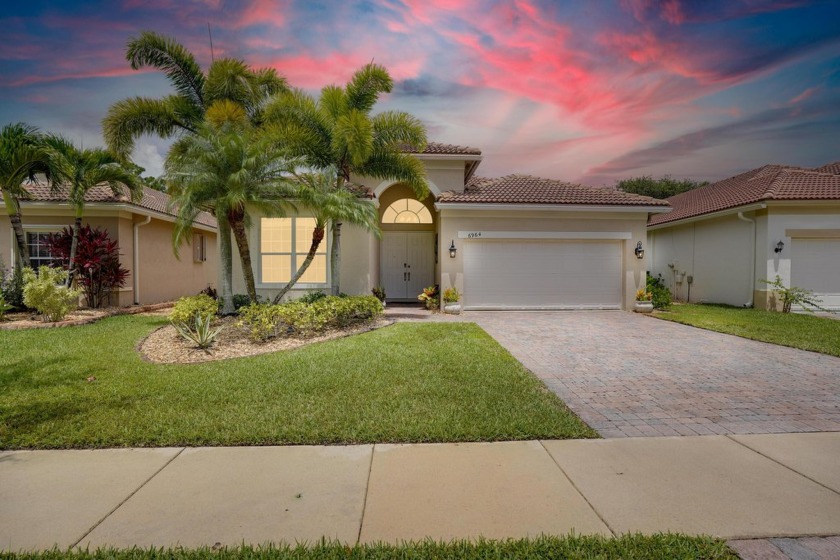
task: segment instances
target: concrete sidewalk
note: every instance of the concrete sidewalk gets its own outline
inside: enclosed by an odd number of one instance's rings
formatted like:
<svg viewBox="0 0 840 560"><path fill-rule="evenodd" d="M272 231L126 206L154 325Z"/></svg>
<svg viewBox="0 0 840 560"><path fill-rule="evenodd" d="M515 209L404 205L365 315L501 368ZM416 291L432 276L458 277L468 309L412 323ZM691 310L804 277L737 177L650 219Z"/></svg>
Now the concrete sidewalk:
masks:
<svg viewBox="0 0 840 560"><path fill-rule="evenodd" d="M9 451L0 453L0 550L114 546L174 546L309 541L325 537L349 543L431 538L518 537L546 534L605 534L670 531L738 538L840 534L840 432L830 433L487 443L285 447L126 449L83 451Z"/></svg>

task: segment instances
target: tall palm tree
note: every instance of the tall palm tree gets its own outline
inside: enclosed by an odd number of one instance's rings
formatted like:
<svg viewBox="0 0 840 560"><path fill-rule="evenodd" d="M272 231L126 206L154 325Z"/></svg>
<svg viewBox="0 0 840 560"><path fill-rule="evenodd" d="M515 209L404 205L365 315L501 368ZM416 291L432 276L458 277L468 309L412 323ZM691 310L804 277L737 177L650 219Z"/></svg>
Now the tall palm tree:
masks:
<svg viewBox="0 0 840 560"><path fill-rule="evenodd" d="M30 267L30 257L26 238L23 230L20 203L20 199L28 197L29 193L26 189L26 181L37 182L37 173L44 173L48 180L51 176L50 162L43 145L43 137L38 128L19 122L5 125L0 132L0 192L15 235L16 249L16 264L20 267Z"/></svg>
<svg viewBox="0 0 840 560"><path fill-rule="evenodd" d="M100 148L88 149L77 148L71 141L59 135L52 135L45 138L44 143L53 168L53 183L56 188L62 190L66 189L69 202L74 211L74 220L69 261L69 269L66 283L68 287L72 284L74 276L77 272L74 261L77 253L79 235L85 206L85 197L92 188L98 185L107 185L116 198L127 193L133 201L139 201L143 195L143 184L140 178L131 171L120 165L115 156L108 151Z"/></svg>
<svg viewBox="0 0 840 560"><path fill-rule="evenodd" d="M422 150L426 144L426 130L419 120L405 112L387 111L372 116L371 111L382 93L391 92L393 81L384 67L371 63L358 70L344 87L330 86L323 88L317 101L303 92L296 90L275 96L265 109L266 126L270 126L291 155L302 158L308 166L317 169L336 168L337 174L333 189L338 192L344 189L352 174L380 179L394 179L408 184L421 200L429 194L425 177L425 169L419 159L406 152ZM330 260L333 294L340 294L340 241L342 216L332 222L332 242Z"/></svg>
<svg viewBox="0 0 840 560"><path fill-rule="evenodd" d="M374 205L346 189L336 190L337 171L333 168L328 168L322 172L297 175L298 187L295 193L295 197L300 206L311 211L316 221L309 250L303 262L291 279L276 295L273 302L279 304L283 297L300 279L313 261L324 238L327 225L331 223L344 222L356 225L379 234L378 213Z"/></svg>
<svg viewBox="0 0 840 560"><path fill-rule="evenodd" d="M191 229L195 217L202 211L212 212L218 218L220 230L232 231L239 253L248 296L255 303L257 298L247 233L250 222L247 210L252 207L269 216L281 216L291 205L290 200L295 191L289 177L293 167L276 144L265 137L245 119L244 110L234 103L223 101L208 109L206 122L198 126L195 134L183 137L171 149L165 165L166 174L173 205L177 207L177 221L173 243L176 249ZM232 312L232 296L224 291L230 288L223 285L225 312Z"/></svg>
<svg viewBox="0 0 840 560"><path fill-rule="evenodd" d="M120 157L128 158L138 137L148 134L169 138L177 134L196 132L200 126L207 110L215 102L221 100L233 101L243 107L253 125L262 123L264 105L270 96L288 90L287 81L273 69L252 69L240 59L222 58L213 62L205 74L192 53L174 39L151 31L145 31L127 43L126 57L133 70L149 67L162 71L176 92L160 99L138 96L119 101L112 105L102 123L104 136L109 149Z"/></svg>

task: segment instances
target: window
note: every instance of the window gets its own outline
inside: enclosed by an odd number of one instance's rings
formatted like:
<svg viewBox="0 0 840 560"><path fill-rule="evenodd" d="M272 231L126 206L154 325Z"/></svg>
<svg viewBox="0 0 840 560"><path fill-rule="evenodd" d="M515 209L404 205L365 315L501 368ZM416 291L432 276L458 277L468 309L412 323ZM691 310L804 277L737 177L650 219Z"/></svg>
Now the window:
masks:
<svg viewBox="0 0 840 560"><path fill-rule="evenodd" d="M427 207L421 202L413 199L399 199L393 203L383 212L382 224L429 224L433 223L431 214Z"/></svg>
<svg viewBox="0 0 840 560"><path fill-rule="evenodd" d="M51 232L44 231L40 232L34 232L30 231L26 233L26 240L30 256L31 266L36 270L41 266L53 266L54 259L49 250L47 243L47 239Z"/></svg>
<svg viewBox="0 0 840 560"><path fill-rule="evenodd" d="M207 258L206 239L205 235L201 234L193 234L193 252L194 262L201 263L206 262Z"/></svg>
<svg viewBox="0 0 840 560"><path fill-rule="evenodd" d="M316 219L308 217L294 217L290 218L261 218L260 225L261 283L287 283L304 261L310 249ZM327 284L327 244L326 237L320 244L311 264L299 280L298 284Z"/></svg>

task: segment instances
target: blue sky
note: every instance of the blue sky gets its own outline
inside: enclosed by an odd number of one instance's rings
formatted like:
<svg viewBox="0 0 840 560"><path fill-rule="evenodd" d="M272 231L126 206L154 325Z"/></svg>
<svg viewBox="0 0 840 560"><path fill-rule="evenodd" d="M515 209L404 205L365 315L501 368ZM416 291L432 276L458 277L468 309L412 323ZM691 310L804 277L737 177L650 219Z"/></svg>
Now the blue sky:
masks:
<svg viewBox="0 0 840 560"><path fill-rule="evenodd" d="M424 120L432 140L480 147L485 155L480 174L526 173L599 185L625 177L649 174L714 180L771 162L814 167L840 158L840 2L737 0L628 0L587 2L455 0L280 1L270 0L116 0L83 2L5 2L0 23L6 32L0 47L0 122L23 121L66 135L86 145L102 144L100 122L110 104L130 95L162 96L170 90L159 74L132 71L124 59L125 41L146 29L172 35L191 49L205 66L211 59L206 25L212 29L215 55L240 57L253 66L273 66L293 84L316 93L323 85L345 82L356 68L372 60L385 65L396 79L395 91L382 100L379 108L407 110ZM169 142L146 137L138 143L135 161L158 174Z"/></svg>

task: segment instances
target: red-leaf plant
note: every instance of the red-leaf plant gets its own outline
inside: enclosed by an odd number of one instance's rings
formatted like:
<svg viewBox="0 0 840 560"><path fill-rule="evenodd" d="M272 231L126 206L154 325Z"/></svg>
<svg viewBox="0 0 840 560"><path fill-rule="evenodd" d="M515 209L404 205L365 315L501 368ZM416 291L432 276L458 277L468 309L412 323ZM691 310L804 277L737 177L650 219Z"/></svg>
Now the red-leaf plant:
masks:
<svg viewBox="0 0 840 560"><path fill-rule="evenodd" d="M121 267L119 260L119 248L117 242L109 238L107 231L85 225L80 229L77 252L74 262L77 268L76 283L82 288L88 307L99 308L110 295L111 291L124 286L130 273L127 269ZM62 232L48 235L47 245L54 260L64 268L68 268L70 251L72 240L72 228L66 227Z"/></svg>

